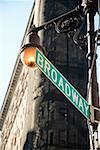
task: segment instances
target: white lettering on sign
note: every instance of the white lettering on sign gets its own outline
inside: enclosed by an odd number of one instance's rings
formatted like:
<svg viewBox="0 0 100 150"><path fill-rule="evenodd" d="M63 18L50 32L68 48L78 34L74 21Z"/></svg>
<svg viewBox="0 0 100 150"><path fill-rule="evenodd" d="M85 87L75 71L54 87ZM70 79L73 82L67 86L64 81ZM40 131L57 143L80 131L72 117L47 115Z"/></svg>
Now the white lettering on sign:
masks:
<svg viewBox="0 0 100 150"><path fill-rule="evenodd" d="M70 101L84 116L89 119L90 114L89 107L88 103L86 101L77 91L64 77L51 63L41 52L37 50L36 55L36 63L44 74L48 77L59 90L67 97Z"/></svg>
<svg viewBox="0 0 100 150"><path fill-rule="evenodd" d="M78 104L78 96L74 90L72 88L72 97L73 101L77 106Z"/></svg>
<svg viewBox="0 0 100 150"><path fill-rule="evenodd" d="M86 115L88 115L89 105L88 105L84 102L85 111Z"/></svg>
<svg viewBox="0 0 100 150"><path fill-rule="evenodd" d="M38 57L37 62L41 68L45 67L43 65L44 58L43 60L43 58L39 53Z"/></svg>
<svg viewBox="0 0 100 150"><path fill-rule="evenodd" d="M69 98L71 95L71 91L70 87L66 82L65 85L65 94L68 95Z"/></svg>
<svg viewBox="0 0 100 150"><path fill-rule="evenodd" d="M53 68L51 72L51 77L54 82L57 82L57 73Z"/></svg>
<svg viewBox="0 0 100 150"><path fill-rule="evenodd" d="M80 97L78 106L82 111L83 113L84 111L84 104L81 98Z"/></svg>
<svg viewBox="0 0 100 150"><path fill-rule="evenodd" d="M50 75L50 64L46 61L45 60L44 66L44 70L48 75L49 77Z"/></svg>
<svg viewBox="0 0 100 150"><path fill-rule="evenodd" d="M61 88L64 92L64 85L63 78L61 76L58 83L59 88Z"/></svg>

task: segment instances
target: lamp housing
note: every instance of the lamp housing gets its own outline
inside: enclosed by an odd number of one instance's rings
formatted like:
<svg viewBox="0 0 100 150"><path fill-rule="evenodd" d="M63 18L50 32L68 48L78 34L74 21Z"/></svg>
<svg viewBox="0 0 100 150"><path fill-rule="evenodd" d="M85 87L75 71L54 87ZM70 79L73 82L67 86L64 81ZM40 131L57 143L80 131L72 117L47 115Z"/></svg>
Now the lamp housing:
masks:
<svg viewBox="0 0 100 150"><path fill-rule="evenodd" d="M25 44L26 45L22 46L21 51L21 60L23 64L27 65L27 66L32 68L36 68L35 60L36 56L36 49L41 50L39 51L43 52L43 49L40 45L40 39L36 32L32 33L34 32L32 32L28 34L26 38Z"/></svg>

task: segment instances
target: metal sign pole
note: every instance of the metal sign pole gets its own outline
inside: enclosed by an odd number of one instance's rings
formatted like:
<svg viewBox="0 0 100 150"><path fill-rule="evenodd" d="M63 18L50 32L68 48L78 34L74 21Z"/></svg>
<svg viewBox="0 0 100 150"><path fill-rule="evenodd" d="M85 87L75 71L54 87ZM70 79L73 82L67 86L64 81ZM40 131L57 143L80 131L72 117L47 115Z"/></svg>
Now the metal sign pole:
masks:
<svg viewBox="0 0 100 150"><path fill-rule="evenodd" d="M87 100L89 104L90 105L96 106L98 105L97 94L98 96L96 88L97 85L96 80L97 82L96 77L96 59L95 44L95 40L94 23L94 16L96 12L97 6L97 0L96 1L94 0L83 0L83 5L85 10L87 21L87 35L88 51L88 56L87 54L88 62L88 85L87 96ZM87 120L87 122L89 130L90 146L90 150L94 150L95 148L94 135L94 131L93 124ZM95 113L91 114L94 115L94 114ZM93 118L95 117L93 116L92 116Z"/></svg>

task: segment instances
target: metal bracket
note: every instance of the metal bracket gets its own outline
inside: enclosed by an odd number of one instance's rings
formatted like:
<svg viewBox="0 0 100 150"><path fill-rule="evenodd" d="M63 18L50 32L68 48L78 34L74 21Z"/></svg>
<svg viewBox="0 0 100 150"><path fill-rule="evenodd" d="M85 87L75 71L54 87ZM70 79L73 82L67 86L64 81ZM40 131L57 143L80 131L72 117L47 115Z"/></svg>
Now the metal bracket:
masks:
<svg viewBox="0 0 100 150"><path fill-rule="evenodd" d="M87 54L86 57L88 61L88 69L92 68L91 67L94 54L95 53L91 52ZM95 56L95 59L97 59L97 53Z"/></svg>
<svg viewBox="0 0 100 150"><path fill-rule="evenodd" d="M98 124L100 121L100 108L95 107L91 105L90 106L90 121L92 124L96 124L94 123Z"/></svg>
<svg viewBox="0 0 100 150"><path fill-rule="evenodd" d="M64 33L66 32L69 37L73 38L73 40L79 47L80 48L82 49L82 45L85 45L86 43L87 42L83 43L82 44L83 38L80 38L80 41L77 36L78 36L82 25L85 17L84 9L82 5L79 6L79 4L77 7L72 10L57 17L49 21L38 27L36 27L33 25L29 31L28 34L31 32L37 32L44 29L44 30L48 30L52 28L58 33ZM81 42L78 42L79 41Z"/></svg>

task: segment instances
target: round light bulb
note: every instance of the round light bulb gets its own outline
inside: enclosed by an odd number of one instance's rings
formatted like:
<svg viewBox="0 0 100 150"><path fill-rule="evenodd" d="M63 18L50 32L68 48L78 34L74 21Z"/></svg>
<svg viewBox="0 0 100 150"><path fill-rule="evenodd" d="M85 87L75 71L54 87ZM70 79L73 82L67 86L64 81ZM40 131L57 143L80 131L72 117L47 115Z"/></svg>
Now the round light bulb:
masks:
<svg viewBox="0 0 100 150"><path fill-rule="evenodd" d="M28 67L35 68L36 66L35 62L36 54L36 49L38 48L34 47L27 47L22 51L21 55L21 59L22 63L28 66Z"/></svg>

